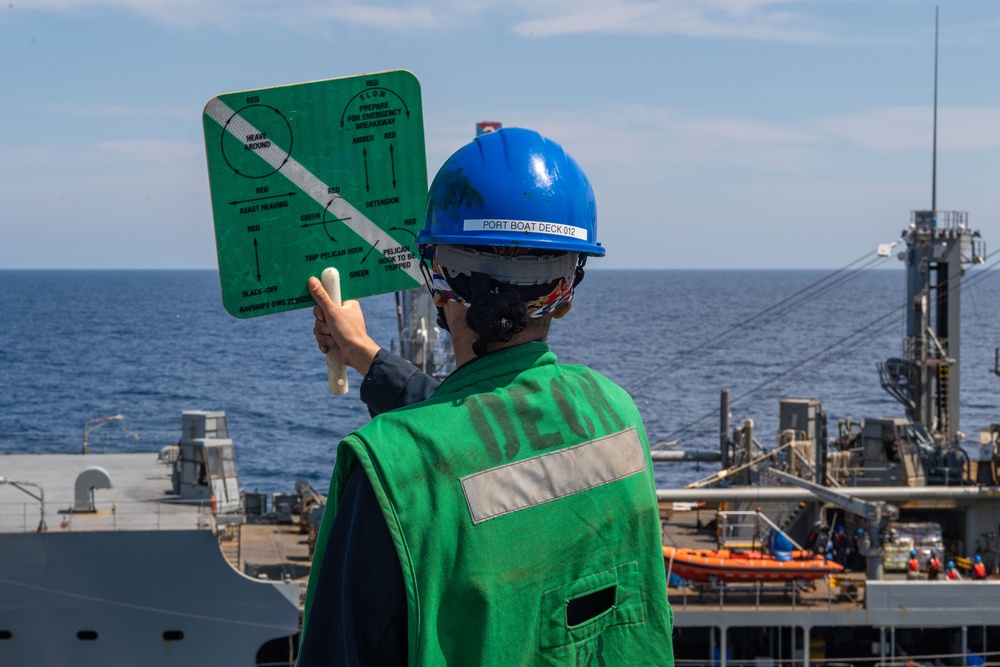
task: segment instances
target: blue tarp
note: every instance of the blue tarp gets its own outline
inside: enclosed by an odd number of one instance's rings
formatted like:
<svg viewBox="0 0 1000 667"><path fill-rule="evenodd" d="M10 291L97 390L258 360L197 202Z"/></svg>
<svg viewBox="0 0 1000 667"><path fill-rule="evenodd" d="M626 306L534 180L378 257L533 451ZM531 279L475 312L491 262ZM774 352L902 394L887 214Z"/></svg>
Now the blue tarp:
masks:
<svg viewBox="0 0 1000 667"><path fill-rule="evenodd" d="M766 544L768 552L775 556L777 560L784 562L792 560L792 552L794 545L788 537L783 533L777 530L772 529L768 537Z"/></svg>

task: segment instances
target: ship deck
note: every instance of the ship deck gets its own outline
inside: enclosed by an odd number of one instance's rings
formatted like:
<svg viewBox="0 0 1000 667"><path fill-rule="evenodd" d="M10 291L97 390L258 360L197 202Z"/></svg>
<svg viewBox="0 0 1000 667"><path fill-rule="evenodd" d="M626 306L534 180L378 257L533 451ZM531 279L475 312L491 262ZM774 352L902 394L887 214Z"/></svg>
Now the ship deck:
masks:
<svg viewBox="0 0 1000 667"><path fill-rule="evenodd" d="M907 580L904 573L887 572L881 581L867 581L863 572L847 572L801 584L690 584L686 587L668 586L668 592L677 627L845 627L854 626L877 627L949 627L982 625L983 619L1000 619L1000 578L983 581ZM714 508L678 511L661 507L663 544L684 548L713 549L717 546L714 527L711 522L715 514Z"/></svg>
<svg viewBox="0 0 1000 667"><path fill-rule="evenodd" d="M863 607L864 573L846 572L828 578L824 577L810 582L772 582L756 584L706 584L691 583L686 586L667 586L670 602L676 613L701 613L725 610L732 612L749 610L791 614L818 610L848 612ZM661 506L661 531L663 544L680 548L703 549L716 549L718 545L713 521L716 509L708 507L688 510L675 509ZM888 579L903 579L903 575L887 574Z"/></svg>
<svg viewBox="0 0 1000 667"><path fill-rule="evenodd" d="M172 492L171 465L160 461L157 452L136 453L46 454L0 454L0 487L0 533L37 531L43 515L48 530L94 531L99 530L177 530L211 527L211 508L201 504L181 502ZM77 477L87 469L97 466L107 474L112 487L93 489L94 511L74 511Z"/></svg>
<svg viewBox="0 0 1000 667"><path fill-rule="evenodd" d="M300 589L300 613L304 604L304 599L311 563L308 542L308 534L300 532L297 515L292 515L294 521L290 524L266 520L260 520L244 524L224 535L221 543L223 551L232 566L248 576L275 581L287 581L297 583Z"/></svg>

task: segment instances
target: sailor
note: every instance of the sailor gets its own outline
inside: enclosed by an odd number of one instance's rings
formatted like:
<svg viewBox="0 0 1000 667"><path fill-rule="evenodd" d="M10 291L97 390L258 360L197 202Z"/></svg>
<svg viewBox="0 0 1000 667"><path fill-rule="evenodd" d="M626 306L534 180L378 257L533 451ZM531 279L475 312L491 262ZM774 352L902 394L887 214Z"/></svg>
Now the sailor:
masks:
<svg viewBox="0 0 1000 667"><path fill-rule="evenodd" d="M568 312L587 257L605 254L596 237L596 212L591 185L578 165L559 145L534 132L513 128L484 134L455 153L440 170L429 191L425 225L416 239L442 327L449 329L458 368L439 385L368 338L357 302L334 305L315 278L308 285L317 303L314 333L322 351L338 345L343 361L365 375L360 391L375 419L340 442L310 578L299 666L324 665L552 664L672 665L671 614L667 600L653 474L645 432L636 406L625 391L586 367L560 365L545 342L550 323Z"/></svg>
<svg viewBox="0 0 1000 667"><path fill-rule="evenodd" d="M937 550L932 549L928 561L928 566L927 568L929 580L937 580L942 570L942 565L937 554Z"/></svg>
<svg viewBox="0 0 1000 667"><path fill-rule="evenodd" d="M842 566L846 566L847 562L847 553L849 545L848 537L846 533L843 525L838 525L833 536L833 560Z"/></svg>
<svg viewBox="0 0 1000 667"><path fill-rule="evenodd" d="M963 580L957 569L954 562L949 560L946 565L945 578L950 581Z"/></svg>
<svg viewBox="0 0 1000 667"><path fill-rule="evenodd" d="M974 558L974 562L972 570L972 578L975 580L985 580L987 576L985 565L980 555L977 554Z"/></svg>
<svg viewBox="0 0 1000 667"><path fill-rule="evenodd" d="M856 530L852 539L851 556L851 569L858 572L864 571L866 566L866 559L862 552L862 543L864 536L864 529L859 527Z"/></svg>
<svg viewBox="0 0 1000 667"><path fill-rule="evenodd" d="M907 579L912 580L920 578L920 563L915 550L911 549L909 553L909 558L906 564L906 571Z"/></svg>

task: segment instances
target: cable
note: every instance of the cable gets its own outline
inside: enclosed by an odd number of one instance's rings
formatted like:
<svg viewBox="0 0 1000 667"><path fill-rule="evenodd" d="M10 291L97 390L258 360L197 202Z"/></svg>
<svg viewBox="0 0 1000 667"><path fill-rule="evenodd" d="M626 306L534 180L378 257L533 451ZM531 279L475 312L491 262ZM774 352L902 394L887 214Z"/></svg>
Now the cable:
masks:
<svg viewBox="0 0 1000 667"><path fill-rule="evenodd" d="M896 326L895 320L877 328L873 336L852 341L872 327L902 311L906 304L895 308L835 342L823 350L795 364L789 368L757 385L738 397L730 401L730 407L739 407L745 409L770 394L773 388L767 388L797 370L807 367L812 372L837 360L845 354L874 341ZM680 443L681 438L677 437L710 418L717 417L718 409L709 412L668 434L663 442L657 443L654 447L674 446ZM947 289L949 296L955 289L969 288L997 273L993 268L1000 264L1000 257L991 264L956 287L949 285ZM1000 252L999 249L983 257L983 263ZM836 351L837 346L844 346L842 350Z"/></svg>
<svg viewBox="0 0 1000 667"><path fill-rule="evenodd" d="M862 334L870 328L889 317L896 315L904 306L899 306L891 311L843 337L831 345L817 353L799 362L776 375L769 378L729 402L731 408L745 400L749 406L754 402L749 399L756 394L814 360L830 353L833 349L851 339ZM677 429L666 436L666 440L670 440L710 417L718 415L718 409L709 412L692 422ZM897 322L891 321L890 326L895 327Z"/></svg>
<svg viewBox="0 0 1000 667"><path fill-rule="evenodd" d="M732 326L697 346L675 354L669 360L654 367L628 387L627 391L632 394L654 382L695 363L699 353L711 350L714 344L723 342L738 332L742 334L762 326L791 309L791 302L795 300L804 301L820 296L850 280L855 279L886 258L878 255L856 270L836 277L873 254L868 252L840 269L801 289L748 318ZM678 357L686 360L679 363L674 363Z"/></svg>
<svg viewBox="0 0 1000 667"><path fill-rule="evenodd" d="M632 384L628 390L630 394L658 380L695 363L699 352L709 351L716 342L723 342L738 332L741 335L765 325L774 319L793 309L792 306L778 310L798 297L802 297L799 301L815 298L826 293L847 281L856 278L884 259L884 257L876 257L861 268L821 287L822 283L831 279L871 254L867 253L861 258L805 287L752 316L734 325L705 342L686 351L676 353L671 360L658 365ZM673 363L677 357L683 358L687 362ZM671 368L664 372L665 367Z"/></svg>

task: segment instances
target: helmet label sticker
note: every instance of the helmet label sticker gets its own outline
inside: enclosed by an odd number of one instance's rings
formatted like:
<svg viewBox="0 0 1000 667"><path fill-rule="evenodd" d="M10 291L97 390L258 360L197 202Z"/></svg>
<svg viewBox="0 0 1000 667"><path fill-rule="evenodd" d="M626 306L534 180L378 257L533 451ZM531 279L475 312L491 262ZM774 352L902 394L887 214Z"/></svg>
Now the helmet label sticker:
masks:
<svg viewBox="0 0 1000 667"><path fill-rule="evenodd" d="M464 231L480 231L519 232L554 235L588 241L588 234L587 229L566 224L525 220L493 219L465 219L464 224Z"/></svg>
<svg viewBox="0 0 1000 667"><path fill-rule="evenodd" d="M426 207L427 169L419 82L409 71L392 71L222 94L206 103L203 121L223 305L230 314L243 318L314 306L306 281L331 266L342 275L342 298L350 299L412 288L423 282L412 246Z"/></svg>

